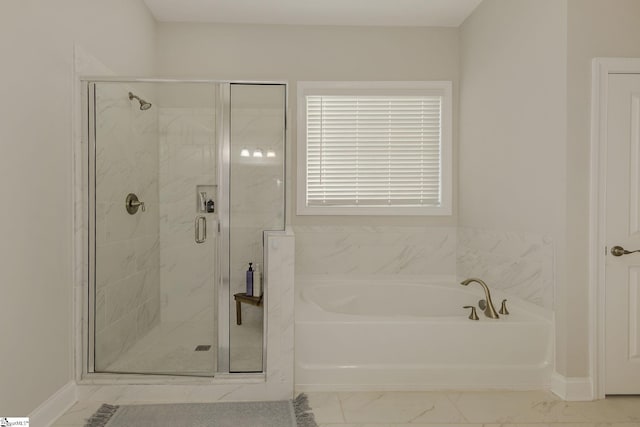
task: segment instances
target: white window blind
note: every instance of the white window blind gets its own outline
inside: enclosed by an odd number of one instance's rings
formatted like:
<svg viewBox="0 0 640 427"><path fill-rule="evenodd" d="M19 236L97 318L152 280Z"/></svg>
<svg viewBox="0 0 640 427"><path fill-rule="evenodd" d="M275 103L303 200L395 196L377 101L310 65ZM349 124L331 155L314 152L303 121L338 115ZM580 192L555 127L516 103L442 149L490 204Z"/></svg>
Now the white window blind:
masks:
<svg viewBox="0 0 640 427"><path fill-rule="evenodd" d="M307 95L306 100L306 206L375 207L440 207L442 200L442 96L377 96Z"/></svg>

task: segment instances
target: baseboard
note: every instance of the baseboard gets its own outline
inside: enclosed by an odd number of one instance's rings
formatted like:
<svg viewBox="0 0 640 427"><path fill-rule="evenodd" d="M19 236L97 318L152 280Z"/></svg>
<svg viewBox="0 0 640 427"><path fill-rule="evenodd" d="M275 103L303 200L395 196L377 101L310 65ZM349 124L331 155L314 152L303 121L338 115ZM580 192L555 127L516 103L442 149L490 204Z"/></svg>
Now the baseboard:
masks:
<svg viewBox="0 0 640 427"><path fill-rule="evenodd" d="M551 380L551 390L552 392L566 401L590 401L595 400L592 379L589 377L566 377L555 372L553 372Z"/></svg>
<svg viewBox="0 0 640 427"><path fill-rule="evenodd" d="M51 396L30 414L29 413L30 426L35 427L49 427L72 406L77 402L77 388L76 383L72 381L64 386Z"/></svg>

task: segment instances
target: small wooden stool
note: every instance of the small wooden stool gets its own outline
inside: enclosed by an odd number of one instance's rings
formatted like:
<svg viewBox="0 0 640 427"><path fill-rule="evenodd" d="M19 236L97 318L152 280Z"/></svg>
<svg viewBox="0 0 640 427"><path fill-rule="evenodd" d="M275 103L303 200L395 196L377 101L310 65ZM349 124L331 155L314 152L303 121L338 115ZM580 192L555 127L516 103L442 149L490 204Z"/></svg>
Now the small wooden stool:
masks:
<svg viewBox="0 0 640 427"><path fill-rule="evenodd" d="M262 295L259 297L250 296L245 293L235 293L234 297L236 304L236 319L237 325L242 325L241 304L246 303L256 306L260 306L262 301Z"/></svg>

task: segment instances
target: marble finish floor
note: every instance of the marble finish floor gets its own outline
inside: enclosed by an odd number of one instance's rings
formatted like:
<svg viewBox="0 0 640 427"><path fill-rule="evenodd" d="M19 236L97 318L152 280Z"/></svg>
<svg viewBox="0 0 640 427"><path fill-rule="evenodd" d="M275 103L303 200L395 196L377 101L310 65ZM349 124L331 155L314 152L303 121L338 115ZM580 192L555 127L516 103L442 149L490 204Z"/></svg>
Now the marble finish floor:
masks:
<svg viewBox="0 0 640 427"><path fill-rule="evenodd" d="M191 320L182 322L162 322L107 368L105 372L122 373L137 373L199 376L213 376L217 365L215 334L212 320L205 318L206 313ZM230 325L231 331L230 354L231 370L235 372L256 372L262 370L262 354L263 348L262 325L256 322L256 324ZM212 345L209 351L194 351L197 345Z"/></svg>
<svg viewBox="0 0 640 427"><path fill-rule="evenodd" d="M549 392L541 391L488 391L484 392L360 392L308 393L310 404L320 427L433 427L437 426L452 427L640 427L640 396L609 397L603 400L591 402L565 402ZM82 426L85 421L103 402L79 402L52 425L56 427Z"/></svg>
<svg viewBox="0 0 640 427"><path fill-rule="evenodd" d="M210 314L204 312L187 321L179 322L162 322L153 329L107 368L105 372L128 373L176 374L212 376L215 371L216 363L216 348L214 322ZM210 351L194 351L197 345L211 345Z"/></svg>

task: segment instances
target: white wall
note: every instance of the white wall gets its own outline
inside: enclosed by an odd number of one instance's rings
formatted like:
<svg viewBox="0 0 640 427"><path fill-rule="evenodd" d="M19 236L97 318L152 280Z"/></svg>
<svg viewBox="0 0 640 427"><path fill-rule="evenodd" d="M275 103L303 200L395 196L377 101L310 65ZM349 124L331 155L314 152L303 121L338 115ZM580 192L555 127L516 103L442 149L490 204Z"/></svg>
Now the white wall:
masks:
<svg viewBox="0 0 640 427"><path fill-rule="evenodd" d="M565 121L564 93L565 83L564 60L565 53L564 40L566 16L562 0L485 0L461 28L460 172L460 224L466 226L546 233L558 230L565 213L560 206L564 197L563 181Z"/></svg>
<svg viewBox="0 0 640 427"><path fill-rule="evenodd" d="M461 27L461 73L459 175L459 225L464 228L464 245L459 250L458 270L476 262L475 271L493 272L492 281L497 287L510 290L524 297L530 295L547 307L553 303L553 279L548 279L554 261L547 256L532 260L544 245L555 245L555 283L564 287L565 197L566 75L566 2L555 0L484 0ZM557 351L563 358L568 331L559 323L558 329ZM501 264L507 255L513 257L505 269ZM511 248L507 253L500 253L501 247ZM519 242L519 251L514 251L514 242ZM489 247L482 241L495 241ZM474 250L486 246L487 250Z"/></svg>
<svg viewBox="0 0 640 427"><path fill-rule="evenodd" d="M0 170L2 174L0 189L3 205L0 215L0 298L2 302L0 313L0 335L3 345L0 381L0 415L25 416L73 378L72 359L72 153L72 82L74 42L78 44L116 73L124 75L148 75L153 72L155 22L141 1L123 0L100 1L96 0L5 0L0 3L0 51L2 55L2 81L0 85Z"/></svg>

